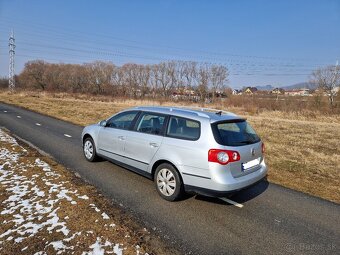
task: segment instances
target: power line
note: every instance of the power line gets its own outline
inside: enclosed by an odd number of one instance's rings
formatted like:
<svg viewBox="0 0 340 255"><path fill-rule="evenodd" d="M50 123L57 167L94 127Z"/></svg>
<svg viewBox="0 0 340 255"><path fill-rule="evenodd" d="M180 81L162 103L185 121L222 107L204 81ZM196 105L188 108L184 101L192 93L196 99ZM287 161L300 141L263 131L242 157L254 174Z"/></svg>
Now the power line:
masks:
<svg viewBox="0 0 340 255"><path fill-rule="evenodd" d="M30 49L21 48L21 50L25 50L29 52L41 52L42 54L45 48L49 50L45 53L51 53L50 49L55 49L54 53L66 55L71 55L68 53L63 53L66 52L96 55L100 56L117 57L121 57L136 58L148 60L167 61L176 60L178 59L171 59L157 56L143 55L116 50L114 51L107 51L106 49L96 48L92 47L87 49L67 47L62 47L53 45L45 44L41 44L25 42L24 44L33 47L33 49ZM283 71L283 69L290 71L301 71L305 69L300 69L304 67L292 64L283 64L279 66L275 64L261 64L248 62L248 63L219 62L216 63L226 65L230 68L232 67L238 70L254 70L255 69L259 71L262 70L275 70L275 69ZM306 69L310 72L314 69ZM215 63L208 62L207 63L213 64ZM79 56L78 54L73 56ZM34 48L39 48L35 50Z"/></svg>
<svg viewBox="0 0 340 255"><path fill-rule="evenodd" d="M275 66L277 70L280 70L290 68L294 68L295 69L290 71L298 71L299 68L304 67L310 67L314 69L321 66L319 65L304 64L290 63L278 63L268 62L268 60L262 60L263 62L254 62L254 60L242 59L243 60L237 59L238 60L231 59L219 58L215 58L203 56L195 56L185 55L184 58L180 58L174 57L174 53L169 57L160 56L151 53L151 55L139 54L129 52L121 51L117 52L117 46L114 53L110 52L110 50L91 47L91 52L87 52L91 54L105 55L120 54L130 58L135 58L151 60L159 60L163 61L174 60L191 61L206 62L207 58L208 59L213 61L209 61L209 63L227 65L229 68L232 67L236 68L238 70L252 70L252 72L255 67L262 70L274 69ZM63 46L64 50L86 51L90 51L88 49L82 50L80 48L82 42L87 42L81 39L79 43L79 37L75 42L69 38L58 37L61 40L70 42L75 45L76 45L77 49L72 49L64 47ZM55 43L55 33L52 36L44 31L44 34L38 34L39 38L40 37L48 35ZM143 48L143 47L120 44L120 46L124 47ZM39 47L59 47L62 51L61 47L57 46L44 45ZM100 42L96 38L96 43ZM107 42L106 42L107 45L112 44ZM45 38L42 42L46 42ZM32 35L32 32L27 34ZM93 51L101 51L99 52L95 52ZM151 50L146 48L144 49ZM60 35L61 33L57 34ZM74 36L76 35L72 34Z"/></svg>
<svg viewBox="0 0 340 255"><path fill-rule="evenodd" d="M309 73L253 73L247 72L249 73L232 73L232 75L239 76L283 76L305 76L311 74ZM37 60L38 56L23 54L17 54L16 52L16 57L33 58L31 59ZM65 61L65 58L60 59L52 58L44 58L44 60L53 61L58 61L62 63ZM68 59L70 63L82 64L85 63L81 61L77 61L73 59ZM98 60L98 58L93 58L93 60ZM4 54L0 53L0 55L6 55ZM72 56L76 56L74 55L69 55Z"/></svg>
<svg viewBox="0 0 340 255"><path fill-rule="evenodd" d="M185 52L194 52L215 57L219 57L223 56L240 58L253 59L271 60L280 61L307 61L309 62L316 59L289 58L277 57L263 56L245 55L225 53L221 52L215 52L200 50L187 49L170 46L158 45L153 43L149 43L133 40L129 40L105 34L91 33L91 35L82 31L72 30L54 26L46 26L46 24L42 24L34 23L30 22L30 28L34 28L34 25L39 31L43 31L45 36L47 32L45 28L49 28L48 31L55 33L52 35L62 35L70 37L75 37L79 43L79 36L87 38L83 36L89 36L92 40L94 36L97 38L95 43L97 43L99 38L105 38L105 42L109 39L117 40L134 44L136 44L139 46L135 46L123 44L126 47L133 47L137 48L146 49L145 47L141 47L140 45L146 45L150 51L150 49L154 49L156 48L167 49ZM27 22L25 21L21 22L17 20L16 21L17 24L23 24L26 31ZM12 22L10 18L2 17L2 19Z"/></svg>
<svg viewBox="0 0 340 255"><path fill-rule="evenodd" d="M36 35L40 37L42 43L32 43L22 40L19 41L24 45L32 46L27 48L20 47L21 53L38 53L34 56L20 53L20 56L25 57L31 56L36 58L51 59L47 54L56 54L62 56L75 57L78 59L104 59L110 62L114 56L115 59L126 59L125 63L129 61L133 61L139 63L133 59L141 59L146 61L170 61L174 60L187 61L197 61L202 63L217 64L221 64L227 66L231 75L283 75L287 76L302 75L309 75L302 72L310 72L321 65L312 64L288 63L291 61L305 61L301 59L279 58L271 57L249 56L232 54L216 53L202 51L182 49L171 47L165 47L169 49L175 50L175 54L167 53L154 54L157 47L141 46L139 45L151 45L140 42L122 39L105 35L97 35L101 37L128 42L130 44L122 43L114 43L107 41L102 43L100 38L95 38L91 35L85 34L92 39L79 39L80 36L84 37L84 33L77 31L70 32L64 29L61 32L54 28L48 30L48 26L43 26L45 30L40 29L38 24L38 30L33 29L31 23L28 28L25 22L25 30L20 33L32 36ZM122 50L117 47L114 50L88 46L91 42L102 45L115 45L128 48L130 50ZM186 54L180 58L175 57L179 51L184 51L199 52L204 55L190 55ZM58 40L64 41L63 46L55 46ZM130 52L133 50L144 49L143 53ZM65 61L64 57L58 61ZM303 67L309 67L314 69L307 69ZM130 45L134 43L138 43L138 45ZM228 59L225 58L224 55L228 55ZM70 47L64 47L69 45L73 45ZM172 56L166 57L167 54ZM51 40L54 44L50 44ZM144 51L152 51L149 53ZM208 59L213 61L205 61Z"/></svg>

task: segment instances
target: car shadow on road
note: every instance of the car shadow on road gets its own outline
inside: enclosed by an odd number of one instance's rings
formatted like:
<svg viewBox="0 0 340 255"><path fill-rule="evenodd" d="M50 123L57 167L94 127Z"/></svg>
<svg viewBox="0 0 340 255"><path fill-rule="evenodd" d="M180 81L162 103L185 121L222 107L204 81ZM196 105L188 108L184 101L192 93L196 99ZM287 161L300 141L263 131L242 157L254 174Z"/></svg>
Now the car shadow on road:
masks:
<svg viewBox="0 0 340 255"><path fill-rule="evenodd" d="M233 193L230 194L227 198L231 200L240 204L244 203L257 197L263 193L268 188L269 184L269 182L265 179L250 187L240 191ZM203 201L205 201L218 204L223 204L232 205L218 198L204 196L200 195L195 195L195 199Z"/></svg>

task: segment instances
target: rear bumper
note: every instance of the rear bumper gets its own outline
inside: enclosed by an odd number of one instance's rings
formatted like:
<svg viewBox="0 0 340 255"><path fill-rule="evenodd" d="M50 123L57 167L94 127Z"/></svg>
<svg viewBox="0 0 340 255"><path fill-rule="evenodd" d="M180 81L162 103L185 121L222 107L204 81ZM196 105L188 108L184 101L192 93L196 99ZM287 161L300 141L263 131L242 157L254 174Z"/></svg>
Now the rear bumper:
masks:
<svg viewBox="0 0 340 255"><path fill-rule="evenodd" d="M253 186L266 179L267 177L267 175L261 178L261 179L250 185L245 187L233 190L224 191L208 189L200 187L188 185L184 185L185 192L193 194L197 194L210 197L225 197L229 195L245 189L247 189Z"/></svg>
<svg viewBox="0 0 340 255"><path fill-rule="evenodd" d="M220 197L230 194L249 187L255 184L264 179L267 175L267 168L266 164L262 161L259 169L255 171L245 175L237 177L233 177L230 171L222 170L223 176L217 174L208 176L203 176L191 174L189 176L185 171L181 172L184 184L185 190L190 193L195 193L205 195L207 196ZM214 172L214 169L208 171L210 173Z"/></svg>

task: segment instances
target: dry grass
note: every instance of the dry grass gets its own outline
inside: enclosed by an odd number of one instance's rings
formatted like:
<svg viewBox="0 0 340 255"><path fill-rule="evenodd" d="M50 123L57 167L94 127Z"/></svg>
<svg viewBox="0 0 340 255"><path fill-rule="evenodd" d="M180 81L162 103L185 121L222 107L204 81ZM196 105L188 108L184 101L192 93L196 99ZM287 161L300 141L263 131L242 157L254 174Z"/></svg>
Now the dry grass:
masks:
<svg viewBox="0 0 340 255"><path fill-rule="evenodd" d="M87 184L66 169L49 158L41 155L35 150L20 142L16 141L0 129L0 222L0 254L33 254L41 252L51 254L101 254L100 249L107 254L112 254L115 246L117 255L119 250L125 255L134 254L178 254L178 252L162 243L159 238L155 236L138 223L121 209L102 196L94 187ZM95 243L101 247L96 249ZM58 247L53 247L59 243Z"/></svg>
<svg viewBox="0 0 340 255"><path fill-rule="evenodd" d="M286 119L266 117L249 117L249 120L256 129L265 142L267 159L270 168L269 181L317 196L339 203L340 201L340 124L315 121L299 121Z"/></svg>
<svg viewBox="0 0 340 255"><path fill-rule="evenodd" d="M336 202L340 204L340 115L325 116L311 112L303 113L298 111L286 113L278 111L270 111L252 112L251 110L233 107L226 110L245 116L261 136L266 145L266 159L270 168L269 181ZM12 94L1 92L0 101L23 107L81 125L85 125L97 122L124 108L139 105L174 105L174 102L166 102L116 99L111 97L79 95L36 93L38 92L27 93L27 92Z"/></svg>

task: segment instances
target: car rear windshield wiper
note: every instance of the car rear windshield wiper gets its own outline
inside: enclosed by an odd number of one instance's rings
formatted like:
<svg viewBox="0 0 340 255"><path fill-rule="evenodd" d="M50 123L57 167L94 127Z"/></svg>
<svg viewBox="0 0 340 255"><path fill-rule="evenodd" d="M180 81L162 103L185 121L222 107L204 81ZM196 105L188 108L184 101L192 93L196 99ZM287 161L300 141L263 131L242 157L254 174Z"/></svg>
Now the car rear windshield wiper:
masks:
<svg viewBox="0 0 340 255"><path fill-rule="evenodd" d="M245 141L239 141L234 144L252 144L256 142L254 141L247 140Z"/></svg>

